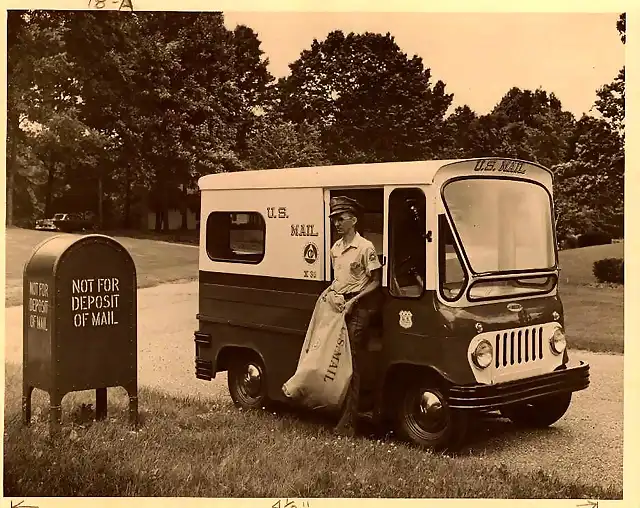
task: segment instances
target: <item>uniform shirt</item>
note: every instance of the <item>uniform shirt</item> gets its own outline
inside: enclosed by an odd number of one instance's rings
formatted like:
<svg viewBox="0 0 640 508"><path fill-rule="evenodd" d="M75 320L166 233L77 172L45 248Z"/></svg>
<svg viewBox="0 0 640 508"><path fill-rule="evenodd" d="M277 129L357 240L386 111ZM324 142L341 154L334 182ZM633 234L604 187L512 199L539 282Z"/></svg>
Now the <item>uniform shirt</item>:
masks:
<svg viewBox="0 0 640 508"><path fill-rule="evenodd" d="M334 280L331 286L334 291L340 294L355 293L361 292L369 283L371 279L371 273L375 270L381 267L376 251L372 243L356 232L356 233L350 244L345 244L342 238L335 242L330 251L331 262L334 270Z"/></svg>

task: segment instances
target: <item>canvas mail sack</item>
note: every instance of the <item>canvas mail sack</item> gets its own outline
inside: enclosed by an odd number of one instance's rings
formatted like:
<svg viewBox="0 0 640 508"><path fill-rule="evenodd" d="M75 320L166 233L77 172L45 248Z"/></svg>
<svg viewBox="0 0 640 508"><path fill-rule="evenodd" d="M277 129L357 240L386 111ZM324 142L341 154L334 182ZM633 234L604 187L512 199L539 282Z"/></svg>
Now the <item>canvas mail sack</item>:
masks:
<svg viewBox="0 0 640 508"><path fill-rule="evenodd" d="M335 298L335 293L330 293L328 297L318 299L307 331L295 373L282 387L284 394L298 403L312 409L337 409L343 404L352 375L351 352L344 312L338 312L331 298Z"/></svg>

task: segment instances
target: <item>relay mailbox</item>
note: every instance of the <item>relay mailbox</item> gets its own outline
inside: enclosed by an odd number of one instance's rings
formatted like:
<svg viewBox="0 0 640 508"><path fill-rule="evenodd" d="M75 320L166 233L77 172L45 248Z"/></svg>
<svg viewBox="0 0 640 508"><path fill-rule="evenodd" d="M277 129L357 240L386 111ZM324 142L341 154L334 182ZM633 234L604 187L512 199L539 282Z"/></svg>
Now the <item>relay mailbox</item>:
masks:
<svg viewBox="0 0 640 508"><path fill-rule="evenodd" d="M47 239L36 248L24 269L23 364L23 418L25 425L31 421L31 397L34 387L48 392L50 399L50 424L53 430L61 421L61 399L69 392L96 389L96 419L105 419L107 412L107 387L123 386L129 394L129 415L132 423L137 423L137 324L136 271L134 262L125 248L112 238L102 235L73 236L61 235Z"/></svg>

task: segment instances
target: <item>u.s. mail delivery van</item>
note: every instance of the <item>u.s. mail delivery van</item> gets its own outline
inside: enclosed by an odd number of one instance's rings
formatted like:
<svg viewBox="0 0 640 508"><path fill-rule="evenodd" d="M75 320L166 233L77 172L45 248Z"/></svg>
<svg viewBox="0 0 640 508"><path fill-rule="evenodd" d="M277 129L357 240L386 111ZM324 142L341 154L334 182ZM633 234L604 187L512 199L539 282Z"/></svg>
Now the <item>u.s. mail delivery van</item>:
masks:
<svg viewBox="0 0 640 508"><path fill-rule="evenodd" d="M452 448L461 442L474 413L499 410L515 422L536 426L550 426L566 413L573 393L589 385L589 364L569 362L562 304L558 288L558 265L551 172L538 164L514 159L482 158L469 160L443 160L264 170L208 175L200 178L201 201L198 329L195 333L196 377L208 381L227 370L230 396L244 408L262 407L270 401L285 399L280 387L294 374L305 334L317 298L333 279L328 251L337 238L328 217L331 196L349 195L362 205L359 232L373 243L382 263L383 310L372 334L364 362L362 411L380 425L391 426L406 438L431 449Z"/></svg>

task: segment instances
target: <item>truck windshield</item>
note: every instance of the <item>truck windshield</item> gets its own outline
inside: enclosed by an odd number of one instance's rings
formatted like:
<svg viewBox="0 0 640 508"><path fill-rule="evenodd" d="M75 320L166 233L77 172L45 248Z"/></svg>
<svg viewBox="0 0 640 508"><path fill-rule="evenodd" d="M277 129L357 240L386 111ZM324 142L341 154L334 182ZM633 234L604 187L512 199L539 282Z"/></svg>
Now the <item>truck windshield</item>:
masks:
<svg viewBox="0 0 640 508"><path fill-rule="evenodd" d="M460 239L463 251L474 273L490 273L552 269L556 264L550 196L542 186L530 182L502 179L488 179L468 178L449 182L443 189L443 197L449 216Z"/></svg>

